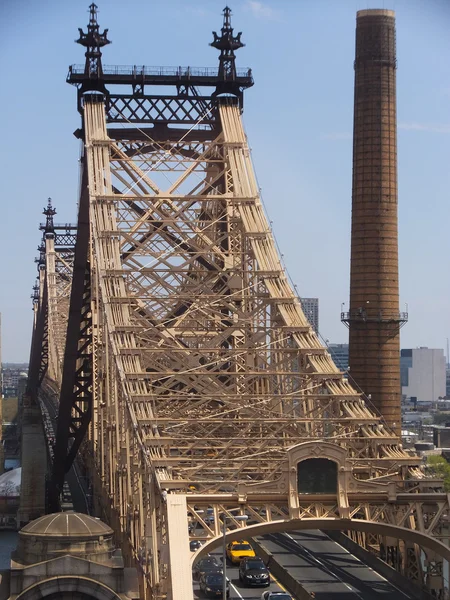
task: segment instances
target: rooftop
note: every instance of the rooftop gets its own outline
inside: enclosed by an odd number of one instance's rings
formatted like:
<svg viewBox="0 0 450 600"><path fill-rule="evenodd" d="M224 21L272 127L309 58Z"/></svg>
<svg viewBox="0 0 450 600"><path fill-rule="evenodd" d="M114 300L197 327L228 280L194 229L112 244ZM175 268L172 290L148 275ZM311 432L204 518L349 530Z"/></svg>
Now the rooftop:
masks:
<svg viewBox="0 0 450 600"><path fill-rule="evenodd" d="M68 537L72 538L83 537L81 538L90 537L108 536L113 534L112 529L100 520L85 514L73 512L64 512L45 515L27 524L20 532L20 534L27 534L31 536L56 537Z"/></svg>

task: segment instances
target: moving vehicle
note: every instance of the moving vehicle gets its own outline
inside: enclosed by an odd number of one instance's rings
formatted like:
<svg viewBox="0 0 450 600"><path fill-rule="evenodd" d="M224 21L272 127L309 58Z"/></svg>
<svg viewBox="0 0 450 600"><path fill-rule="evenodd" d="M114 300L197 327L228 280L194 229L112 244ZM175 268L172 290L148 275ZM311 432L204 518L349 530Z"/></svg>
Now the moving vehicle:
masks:
<svg viewBox="0 0 450 600"><path fill-rule="evenodd" d="M208 556L201 559L194 565L193 570L193 580L199 580L202 575L206 573L216 572L220 572L222 568L222 563L218 561L216 557L212 556Z"/></svg>
<svg viewBox="0 0 450 600"><path fill-rule="evenodd" d="M191 540L189 544L190 546L190 551L193 552L197 551L202 545L201 541L197 540Z"/></svg>
<svg viewBox="0 0 450 600"><path fill-rule="evenodd" d="M208 508L206 514L203 519L205 523L209 525L213 525L215 521L214 509L212 508Z"/></svg>
<svg viewBox="0 0 450 600"><path fill-rule="evenodd" d="M257 557L253 558L245 558L241 560L239 571L239 577L240 581L249 586L270 586L270 574L262 559Z"/></svg>
<svg viewBox="0 0 450 600"><path fill-rule="evenodd" d="M255 557L256 555L252 547L249 542L244 540L234 541L227 545L226 551L226 555L229 560L234 564L239 564L243 558L250 557Z"/></svg>
<svg viewBox="0 0 450 600"><path fill-rule="evenodd" d="M261 597L261 600L293 600L292 596L289 593L281 591L264 591Z"/></svg>
<svg viewBox="0 0 450 600"><path fill-rule="evenodd" d="M204 573L200 578L200 589L206 596L215 597L223 597L223 574L222 570L217 572L212 572ZM230 594L230 583L228 577L226 580L226 597L229 598Z"/></svg>

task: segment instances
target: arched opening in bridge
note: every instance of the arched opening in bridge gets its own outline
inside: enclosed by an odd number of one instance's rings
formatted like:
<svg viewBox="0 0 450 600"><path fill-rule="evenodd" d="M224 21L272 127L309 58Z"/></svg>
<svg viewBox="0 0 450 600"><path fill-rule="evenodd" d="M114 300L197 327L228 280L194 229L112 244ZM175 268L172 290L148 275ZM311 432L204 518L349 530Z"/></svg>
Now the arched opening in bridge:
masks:
<svg viewBox="0 0 450 600"><path fill-rule="evenodd" d="M337 494L337 462L324 458L311 458L299 462L297 466L297 489L299 494Z"/></svg>
<svg viewBox="0 0 450 600"><path fill-rule="evenodd" d="M24 590L17 596L17 600L120 600L120 596L112 589L97 580L81 576L71 575L39 581Z"/></svg>
<svg viewBox="0 0 450 600"><path fill-rule="evenodd" d="M47 596L43 596L43 600L96 600L96 596L86 594L82 592L71 592L56 592Z"/></svg>

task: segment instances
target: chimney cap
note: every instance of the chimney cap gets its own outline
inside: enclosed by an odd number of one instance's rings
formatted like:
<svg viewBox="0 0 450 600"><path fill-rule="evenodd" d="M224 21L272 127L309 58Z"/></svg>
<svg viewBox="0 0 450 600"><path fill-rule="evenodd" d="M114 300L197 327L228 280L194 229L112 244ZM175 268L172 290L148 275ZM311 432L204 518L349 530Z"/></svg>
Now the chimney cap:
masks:
<svg viewBox="0 0 450 600"><path fill-rule="evenodd" d="M395 18L395 11L391 10L383 9L365 9L363 10L357 11L357 19L365 17L376 16L382 16L391 17Z"/></svg>

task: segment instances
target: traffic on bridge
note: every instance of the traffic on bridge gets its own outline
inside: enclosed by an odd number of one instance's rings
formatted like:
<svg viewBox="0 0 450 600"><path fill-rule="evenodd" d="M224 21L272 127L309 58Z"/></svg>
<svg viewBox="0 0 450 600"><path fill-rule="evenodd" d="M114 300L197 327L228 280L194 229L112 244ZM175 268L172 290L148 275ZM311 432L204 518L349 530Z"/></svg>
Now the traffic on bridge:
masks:
<svg viewBox="0 0 450 600"><path fill-rule="evenodd" d="M331 600L411 600L418 597L400 589L321 531L315 530L285 534L270 534L245 543L258 550L262 548L265 561L260 558L255 559L270 565L277 564L278 579L270 570L270 582L268 587L263 580L259 585L249 585L242 577L239 561L231 562L227 551L226 576L229 580L229 595L230 599L295 600L297 597L292 589L292 580L300 584L300 589L305 591L313 598ZM220 586L205 592L206 576L200 577L200 572L208 574L223 573L222 553L213 551L207 558L200 559L194 567L194 598L217 597L222 590ZM223 580L221 574L218 579L221 585ZM243 542L235 542L238 547ZM268 591L274 595L268 596Z"/></svg>

